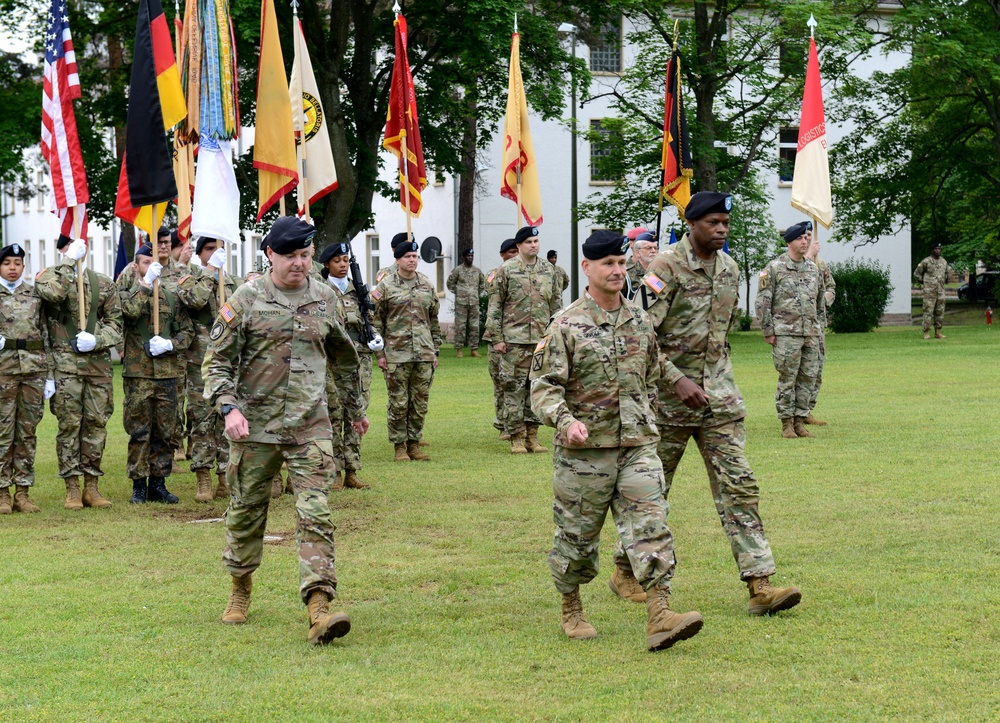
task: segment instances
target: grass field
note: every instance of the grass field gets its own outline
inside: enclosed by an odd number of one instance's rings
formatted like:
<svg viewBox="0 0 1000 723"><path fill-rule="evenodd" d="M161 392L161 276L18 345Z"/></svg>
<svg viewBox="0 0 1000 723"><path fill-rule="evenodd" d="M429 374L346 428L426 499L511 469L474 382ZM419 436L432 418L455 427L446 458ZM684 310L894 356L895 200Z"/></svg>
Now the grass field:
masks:
<svg viewBox="0 0 1000 723"><path fill-rule="evenodd" d="M219 623L230 585L220 560L225 534L220 523L190 523L222 514L223 504L196 505L191 473L171 478L181 505L130 507L124 469L126 441L117 412L112 422L104 491L116 502L112 511L65 512L54 457L54 419L47 414L40 431L35 498L43 513L0 517L0 720L517 720L996 720L1000 715L1000 643L996 369L1000 330L977 326L947 328L949 340L924 342L914 327L889 328L867 335L829 336L826 381L816 414L830 421L813 439L782 440L773 407L775 372L758 331L734 335L732 355L748 407L748 454L762 486L762 513L779 568L775 583L801 586L803 604L775 618L748 618L746 597L710 499L705 472L692 445L673 484L670 519L679 558L673 600L678 610L697 609L706 617L702 634L660 654L644 652L646 607L616 600L606 586L615 527L606 525L600 577L582 591L586 610L601 636L595 641L569 642L559 629L559 601L544 560L551 543L551 461L547 455L511 457L492 429L486 358L457 360L446 346L432 394L427 430L433 462L395 465L385 436L384 385L376 378L363 474L373 490L333 494L341 597L336 603L352 616L351 634L325 649L307 647L305 611L298 600L293 511L287 495L273 506L268 529L283 541L268 546L255 582L250 624L235 629Z"/></svg>

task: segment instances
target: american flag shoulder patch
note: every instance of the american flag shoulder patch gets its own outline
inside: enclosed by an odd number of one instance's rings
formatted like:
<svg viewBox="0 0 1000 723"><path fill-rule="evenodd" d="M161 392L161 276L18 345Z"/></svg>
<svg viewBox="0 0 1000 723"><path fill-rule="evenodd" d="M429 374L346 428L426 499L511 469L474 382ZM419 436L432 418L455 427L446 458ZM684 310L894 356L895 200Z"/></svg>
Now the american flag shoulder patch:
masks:
<svg viewBox="0 0 1000 723"><path fill-rule="evenodd" d="M223 320L231 324L237 315L234 309L230 305L229 303L225 303L220 309L219 313Z"/></svg>
<svg viewBox="0 0 1000 723"><path fill-rule="evenodd" d="M39 279L46 270L46 268L43 268L37 272L34 277L36 281Z"/></svg>
<svg viewBox="0 0 1000 723"><path fill-rule="evenodd" d="M183 276L178 280L178 286L182 285L188 280L192 277L188 274Z"/></svg>
<svg viewBox="0 0 1000 723"><path fill-rule="evenodd" d="M659 293L662 292L666 284L662 279L655 274L649 274L643 279L643 283L655 293Z"/></svg>
<svg viewBox="0 0 1000 723"><path fill-rule="evenodd" d="M373 298L377 300L381 300L382 296L382 293L377 287L370 292L370 294Z"/></svg>
<svg viewBox="0 0 1000 723"><path fill-rule="evenodd" d="M492 283L493 281L496 277L496 272L494 271L488 275L487 280L486 278L487 283Z"/></svg>
<svg viewBox="0 0 1000 723"><path fill-rule="evenodd" d="M759 278L763 279L767 277L768 276L768 272L766 268L759 273Z"/></svg>
<svg viewBox="0 0 1000 723"><path fill-rule="evenodd" d="M540 352L546 347L548 338L543 336L543 339L538 342L535 348L534 352Z"/></svg>

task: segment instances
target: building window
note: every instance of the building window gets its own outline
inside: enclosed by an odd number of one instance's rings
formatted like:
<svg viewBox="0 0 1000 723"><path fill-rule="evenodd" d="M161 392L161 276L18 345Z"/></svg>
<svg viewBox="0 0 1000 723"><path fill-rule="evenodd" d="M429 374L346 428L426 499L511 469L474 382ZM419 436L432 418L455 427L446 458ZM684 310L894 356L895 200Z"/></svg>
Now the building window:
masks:
<svg viewBox="0 0 1000 723"><path fill-rule="evenodd" d="M258 273L263 273L268 264L263 250L260 249L260 244L263 236L254 233L251 237L251 248L255 249L254 262L254 270Z"/></svg>
<svg viewBox="0 0 1000 723"><path fill-rule="evenodd" d="M41 171L37 171L36 176L37 196L36 194L37 204L37 210L41 211L45 211L45 198L44 173Z"/></svg>
<svg viewBox="0 0 1000 723"><path fill-rule="evenodd" d="M24 188L26 189L21 189L22 197L22 212L30 212L30 199L28 195L28 189Z"/></svg>
<svg viewBox="0 0 1000 723"><path fill-rule="evenodd" d="M47 254L47 244L45 239L39 239L39 249L38 268L36 272L46 267L48 263Z"/></svg>
<svg viewBox="0 0 1000 723"><path fill-rule="evenodd" d="M797 127L787 127L779 129L779 181L782 183L791 183L793 179L796 154L797 150L799 130Z"/></svg>
<svg viewBox="0 0 1000 723"><path fill-rule="evenodd" d="M590 145L590 182L595 183L607 183L616 180L603 167L611 154L611 137L612 131L603 127L601 120L590 120L590 127L591 136Z"/></svg>
<svg viewBox="0 0 1000 723"><path fill-rule="evenodd" d="M370 234L366 236L366 245L368 264L368 273L367 278L369 285L374 285L374 281L381 267L380 262L380 242L378 234Z"/></svg>
<svg viewBox="0 0 1000 723"><path fill-rule="evenodd" d="M105 248L105 268L104 273L113 278L117 257L117 250L111 236L104 236L103 240Z"/></svg>
<svg viewBox="0 0 1000 723"><path fill-rule="evenodd" d="M589 54L590 70L595 73L620 73L622 69L622 28L620 20L617 24L605 26L601 29L600 36L590 48Z"/></svg>

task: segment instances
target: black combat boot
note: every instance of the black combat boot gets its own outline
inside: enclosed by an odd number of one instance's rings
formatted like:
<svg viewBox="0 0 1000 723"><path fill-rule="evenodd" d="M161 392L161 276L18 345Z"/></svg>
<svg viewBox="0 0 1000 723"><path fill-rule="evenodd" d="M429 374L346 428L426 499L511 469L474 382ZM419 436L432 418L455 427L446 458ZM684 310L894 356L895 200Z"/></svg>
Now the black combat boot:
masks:
<svg viewBox="0 0 1000 723"><path fill-rule="evenodd" d="M147 499L151 502L160 502L168 504L178 504L179 498L168 491L165 485L165 477L150 477Z"/></svg>
<svg viewBox="0 0 1000 723"><path fill-rule="evenodd" d="M145 478L133 480L133 493L129 501L132 504L145 504L147 501L147 479Z"/></svg>

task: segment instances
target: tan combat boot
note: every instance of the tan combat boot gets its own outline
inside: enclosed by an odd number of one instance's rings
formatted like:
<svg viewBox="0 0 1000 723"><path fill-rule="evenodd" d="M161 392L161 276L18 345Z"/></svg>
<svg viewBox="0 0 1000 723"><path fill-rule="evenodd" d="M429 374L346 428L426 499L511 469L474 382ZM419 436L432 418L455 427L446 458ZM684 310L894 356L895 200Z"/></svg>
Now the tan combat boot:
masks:
<svg viewBox="0 0 1000 723"><path fill-rule="evenodd" d="M209 469L195 469L197 484L197 493L195 497L195 501L206 503L211 502L214 498L212 486L211 475Z"/></svg>
<svg viewBox="0 0 1000 723"><path fill-rule="evenodd" d="M66 499L63 507L68 510L82 510L84 506L81 497L78 476L71 476L64 479L66 490Z"/></svg>
<svg viewBox="0 0 1000 723"><path fill-rule="evenodd" d="M9 487L0 488L0 515L5 514L12 514L12 505L11 496L9 491Z"/></svg>
<svg viewBox="0 0 1000 723"><path fill-rule="evenodd" d="M782 438L797 438L798 436L794 428L794 420L791 418L781 418L782 430Z"/></svg>
<svg viewBox="0 0 1000 723"><path fill-rule="evenodd" d="M614 593L623 599L638 603L646 602L647 598L647 594L633 574L631 570L626 571L615 565L613 574L609 580L609 587Z"/></svg>
<svg viewBox="0 0 1000 723"><path fill-rule="evenodd" d="M13 501L13 510L17 512L32 513L37 513L41 510L29 499L28 494L29 486L17 485Z"/></svg>
<svg viewBox="0 0 1000 723"><path fill-rule="evenodd" d="M410 459L416 461L431 461L430 457L422 452L419 445L419 442L415 440L411 440L407 442L406 450Z"/></svg>
<svg viewBox="0 0 1000 723"><path fill-rule="evenodd" d="M511 435L505 431L501 431L499 435L499 439L502 441L510 441L511 437Z"/></svg>
<svg viewBox="0 0 1000 723"><path fill-rule="evenodd" d="M394 445L395 449L395 453L394 462L406 462L411 461L411 459L407 452L407 447L406 443L397 443Z"/></svg>
<svg viewBox="0 0 1000 723"><path fill-rule="evenodd" d="M369 489L371 486L362 482L357 476L355 470L349 470L345 472L344 482L343 487L349 489Z"/></svg>
<svg viewBox="0 0 1000 723"><path fill-rule="evenodd" d="M525 436L524 432L519 434L513 434L510 436L511 450L511 454L527 454L528 451L525 446Z"/></svg>
<svg viewBox="0 0 1000 723"><path fill-rule="evenodd" d="M752 578L747 581L750 596L749 609L749 614L755 616L767 615L792 608L801 601L801 592L797 587L779 588L771 588L768 576Z"/></svg>
<svg viewBox="0 0 1000 723"><path fill-rule="evenodd" d="M572 593L562 593L562 628L565 634L571 639L577 640L582 639L592 639L598 636L596 629L588 622L584 616L580 594L578 586Z"/></svg>
<svg viewBox="0 0 1000 723"><path fill-rule="evenodd" d="M226 624L242 624L246 623L252 588L252 574L241 577L232 576L233 587L221 621Z"/></svg>
<svg viewBox="0 0 1000 723"><path fill-rule="evenodd" d="M426 439L422 439L418 442L418 446L424 448L422 447L427 447L431 446L429 441L425 440Z"/></svg>
<svg viewBox="0 0 1000 723"><path fill-rule="evenodd" d="M460 359L464 357L462 349L458 349L456 352L456 358Z"/></svg>
<svg viewBox="0 0 1000 723"><path fill-rule="evenodd" d="M175 449L173 455L173 461L178 462L182 462L186 460L185 451L183 444Z"/></svg>
<svg viewBox="0 0 1000 723"><path fill-rule="evenodd" d="M345 485L344 479L341 474L338 470L334 475L334 480L331 486L331 491L339 491L344 489Z"/></svg>
<svg viewBox="0 0 1000 723"><path fill-rule="evenodd" d="M808 425L821 426L826 426L828 423L815 417L811 413L803 419L804 423Z"/></svg>
<svg viewBox="0 0 1000 723"><path fill-rule="evenodd" d="M479 354L479 353L477 349L472 349L470 353L470 356L475 358L479 358L483 355Z"/></svg>
<svg viewBox="0 0 1000 723"><path fill-rule="evenodd" d="M943 339L947 338L947 336L943 334L940 330L935 330L935 333L934 338L937 339Z"/></svg>
<svg viewBox="0 0 1000 723"><path fill-rule="evenodd" d="M271 499L277 499L281 497L284 483L279 471L272 479L271 491L270 495Z"/></svg>
<svg viewBox="0 0 1000 723"><path fill-rule="evenodd" d="M929 340L930 338L930 336L929 331L924 331L923 334L923 339L925 340Z"/></svg>
<svg viewBox="0 0 1000 723"><path fill-rule="evenodd" d="M310 644L317 645L329 644L333 639L345 636L350 631L351 625L348 615L342 612L329 613L330 596L325 591L315 590L308 595L307 605L310 625L307 639Z"/></svg>
<svg viewBox="0 0 1000 723"><path fill-rule="evenodd" d="M100 492L98 486L98 477L91 475L85 474L84 479L85 483L82 498L83 505L90 508L105 509L112 507L112 502L103 497Z"/></svg>
<svg viewBox="0 0 1000 723"><path fill-rule="evenodd" d="M650 652L668 648L680 641L691 638L699 632L703 625L703 618L700 613L693 611L683 614L674 613L669 606L669 590L665 586L648 591L646 602L648 616L647 629L647 647Z"/></svg>
<svg viewBox="0 0 1000 723"><path fill-rule="evenodd" d="M795 417L793 423L793 429L797 437L813 438L816 437L805 428L805 417Z"/></svg>
<svg viewBox="0 0 1000 723"><path fill-rule="evenodd" d="M185 454L185 460L192 460L193 444L193 438L189 436L187 439Z"/></svg>
<svg viewBox="0 0 1000 723"><path fill-rule="evenodd" d="M537 437L538 430L538 426L528 426L527 429L525 446L527 451L530 453L544 453L549 451L548 449L540 444Z"/></svg>
<svg viewBox="0 0 1000 723"><path fill-rule="evenodd" d="M218 483L214 493L214 499L224 499L230 497L230 492L226 480L226 472L218 472L217 477Z"/></svg>

